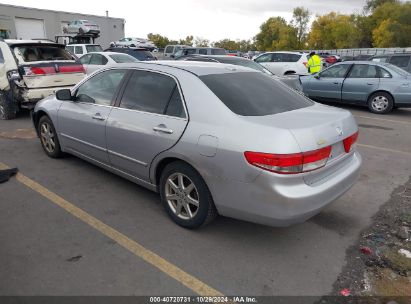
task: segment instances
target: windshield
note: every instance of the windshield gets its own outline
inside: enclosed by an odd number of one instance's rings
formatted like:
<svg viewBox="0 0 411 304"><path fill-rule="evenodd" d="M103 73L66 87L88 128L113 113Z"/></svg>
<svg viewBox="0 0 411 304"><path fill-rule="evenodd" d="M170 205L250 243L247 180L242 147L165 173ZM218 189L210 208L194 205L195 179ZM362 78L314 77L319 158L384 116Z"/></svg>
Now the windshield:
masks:
<svg viewBox="0 0 411 304"><path fill-rule="evenodd" d="M14 47L14 52L20 63L21 62L30 62L43 61L66 60L73 60L73 59L69 52L62 47L58 46L42 45L21 45Z"/></svg>
<svg viewBox="0 0 411 304"><path fill-rule="evenodd" d="M87 53L94 52L102 52L103 50L101 46L99 45L87 45L86 47Z"/></svg>
<svg viewBox="0 0 411 304"><path fill-rule="evenodd" d="M244 60L240 59L233 59L229 58L231 59L219 59L220 62L223 63L236 65L246 67L263 72L269 75L273 76L275 74L273 74L268 70L261 65L253 61L252 61L245 59Z"/></svg>
<svg viewBox="0 0 411 304"><path fill-rule="evenodd" d="M109 55L109 57L115 61L117 63L128 63L135 62L139 61L135 58L126 54L116 54L112 55Z"/></svg>
<svg viewBox="0 0 411 304"><path fill-rule="evenodd" d="M153 55L148 51L142 50L136 50L129 53L127 53L140 61L144 61L153 60L155 59Z"/></svg>
<svg viewBox="0 0 411 304"><path fill-rule="evenodd" d="M240 72L236 73L214 74L200 76L200 78L208 87L230 110L236 114L244 116L260 116L271 115L303 108L313 105L313 102L292 90L273 78L258 72Z"/></svg>

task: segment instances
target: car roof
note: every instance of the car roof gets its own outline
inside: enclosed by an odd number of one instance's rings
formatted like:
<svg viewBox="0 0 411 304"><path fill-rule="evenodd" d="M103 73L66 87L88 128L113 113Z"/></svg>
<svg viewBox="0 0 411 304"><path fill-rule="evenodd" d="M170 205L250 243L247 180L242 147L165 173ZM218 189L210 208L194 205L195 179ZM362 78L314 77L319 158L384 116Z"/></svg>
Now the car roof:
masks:
<svg viewBox="0 0 411 304"><path fill-rule="evenodd" d="M102 51L104 52L90 52L86 54L83 55L94 54L100 54L105 56L114 55L122 55L131 56L125 53L115 52L106 51L108 52Z"/></svg>
<svg viewBox="0 0 411 304"><path fill-rule="evenodd" d="M140 51L150 51L146 48L132 47L111 47L107 49L108 51L111 50L123 50Z"/></svg>
<svg viewBox="0 0 411 304"><path fill-rule="evenodd" d="M299 52L293 51L295 52L291 51L270 51L263 54L281 53L294 54L305 55L303 54L308 54L310 53Z"/></svg>
<svg viewBox="0 0 411 304"><path fill-rule="evenodd" d="M110 67L132 68L148 68L152 69L156 66L161 67L167 67L173 69L179 70L183 70L196 75L201 76L213 74L221 74L237 72L255 72L255 70L240 66L228 65L223 64L219 63L201 62L195 61L142 61L135 63L124 63L112 65Z"/></svg>
<svg viewBox="0 0 411 304"><path fill-rule="evenodd" d="M8 39L4 40L7 44L11 46L24 45L34 44L35 45L42 44L47 45L60 46L65 47L65 45L52 42L45 40L25 40L11 39Z"/></svg>
<svg viewBox="0 0 411 304"><path fill-rule="evenodd" d="M217 60L222 59L233 60L249 60L242 57L235 56L223 55L189 55L182 58L207 58Z"/></svg>

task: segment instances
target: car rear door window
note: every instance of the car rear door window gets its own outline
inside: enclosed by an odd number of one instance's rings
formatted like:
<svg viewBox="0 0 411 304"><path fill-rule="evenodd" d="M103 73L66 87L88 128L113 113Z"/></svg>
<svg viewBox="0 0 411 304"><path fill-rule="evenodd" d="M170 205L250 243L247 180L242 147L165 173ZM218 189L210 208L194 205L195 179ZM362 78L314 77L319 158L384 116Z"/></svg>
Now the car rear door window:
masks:
<svg viewBox="0 0 411 304"><path fill-rule="evenodd" d="M410 56L392 56L390 61L389 62L394 65L403 68L407 68L409 64L410 58Z"/></svg>
<svg viewBox="0 0 411 304"><path fill-rule="evenodd" d="M290 89L279 81L260 72L239 72L235 73L213 74L201 76L199 77L207 86L230 110L236 114L244 116L260 116L271 115L303 108L313 105L313 102L298 93Z"/></svg>
<svg viewBox="0 0 411 304"><path fill-rule="evenodd" d="M392 78L392 76L390 72L389 72L385 69L380 67L380 74L381 78Z"/></svg>
<svg viewBox="0 0 411 304"><path fill-rule="evenodd" d="M203 55L207 55L207 50L205 49L200 49L199 52L199 54Z"/></svg>
<svg viewBox="0 0 411 304"><path fill-rule="evenodd" d="M79 55L83 54L83 50L82 46L76 46L75 49L75 54L81 54Z"/></svg>
<svg viewBox="0 0 411 304"><path fill-rule="evenodd" d="M82 102L108 106L110 105L117 90L127 70L110 70L108 71L102 72L89 79L80 86L77 90L75 96L75 100L78 102Z"/></svg>
<svg viewBox="0 0 411 304"><path fill-rule="evenodd" d="M296 54L292 54L284 53L282 54L283 60L281 61L286 62L298 62L300 59L302 55Z"/></svg>
<svg viewBox="0 0 411 304"><path fill-rule="evenodd" d="M81 63L82 64L89 64L90 60L92 55L88 54L83 56L79 59Z"/></svg>
<svg viewBox="0 0 411 304"><path fill-rule="evenodd" d="M272 60L272 55L275 55L273 54L264 54L260 56L254 60L259 63L271 62Z"/></svg>
<svg viewBox="0 0 411 304"><path fill-rule="evenodd" d="M283 54L281 53L276 53L272 54L272 62L283 62Z"/></svg>
<svg viewBox="0 0 411 304"><path fill-rule="evenodd" d="M320 76L323 78L344 78L351 65L347 64L342 64L340 65L336 65L331 67L320 73Z"/></svg>
<svg viewBox="0 0 411 304"><path fill-rule="evenodd" d="M168 46L167 48L166 46L165 53L169 54L173 53L173 51L174 47L172 46Z"/></svg>
<svg viewBox="0 0 411 304"><path fill-rule="evenodd" d="M355 64L351 70L349 76L347 77L352 78L379 78L378 70L376 66L372 65L360 64Z"/></svg>
<svg viewBox="0 0 411 304"><path fill-rule="evenodd" d="M107 58L99 54L92 54L89 64L92 65L103 65L107 64L108 60Z"/></svg>
<svg viewBox="0 0 411 304"><path fill-rule="evenodd" d="M174 101L169 110L171 114L179 112L174 108L178 107L173 103L179 102L174 99L179 99L181 104L181 98L174 95L177 85L174 79L169 76L162 74L153 72L136 70L138 71L134 71L127 85L120 103L120 107L123 108L159 114L165 114L170 100Z"/></svg>

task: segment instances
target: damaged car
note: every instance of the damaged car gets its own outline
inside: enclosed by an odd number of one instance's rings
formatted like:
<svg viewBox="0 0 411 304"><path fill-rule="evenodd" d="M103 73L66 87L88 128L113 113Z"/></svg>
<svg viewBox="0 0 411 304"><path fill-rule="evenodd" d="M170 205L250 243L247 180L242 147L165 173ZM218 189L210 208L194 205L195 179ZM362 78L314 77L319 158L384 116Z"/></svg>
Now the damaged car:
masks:
<svg viewBox="0 0 411 304"><path fill-rule="evenodd" d="M0 119L6 120L15 118L17 112L22 108L33 109L36 102L54 93L59 89L70 88L83 79L86 75L83 67L65 48L65 46L47 41L23 40L0 40Z"/></svg>

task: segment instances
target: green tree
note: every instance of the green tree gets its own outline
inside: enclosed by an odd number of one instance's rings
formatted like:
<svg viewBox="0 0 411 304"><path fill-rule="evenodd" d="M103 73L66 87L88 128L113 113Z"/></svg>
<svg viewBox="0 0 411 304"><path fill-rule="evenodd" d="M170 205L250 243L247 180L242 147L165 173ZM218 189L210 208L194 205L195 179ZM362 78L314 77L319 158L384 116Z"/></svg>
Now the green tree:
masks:
<svg viewBox="0 0 411 304"><path fill-rule="evenodd" d="M293 11L293 17L292 24L296 30L297 34L298 48L302 49L304 46L307 35L307 32L311 14L310 14L309 10L304 8L305 7L295 7Z"/></svg>
<svg viewBox="0 0 411 304"><path fill-rule="evenodd" d="M358 46L359 35L356 26L354 15L343 15L333 12L318 17L313 23L308 37L308 41L310 48L317 49L326 49L349 48L353 48Z"/></svg>
<svg viewBox="0 0 411 304"><path fill-rule="evenodd" d="M200 37L196 37L195 40L195 46L198 47L209 47L210 43L210 40Z"/></svg>
<svg viewBox="0 0 411 304"><path fill-rule="evenodd" d="M385 4L388 3L390 4L399 3L399 0L367 0L364 9L367 12L372 12L380 6Z"/></svg>
<svg viewBox="0 0 411 304"><path fill-rule="evenodd" d="M147 36L149 40L150 40L159 48L165 48L167 44L172 44L172 41L171 41L166 37L159 34L157 34L149 33Z"/></svg>
<svg viewBox="0 0 411 304"><path fill-rule="evenodd" d="M369 17L373 26L372 34L374 47L407 47L411 45L411 18L410 20L411 12L411 3L407 2L403 3L399 2L387 2L377 7Z"/></svg>
<svg viewBox="0 0 411 304"><path fill-rule="evenodd" d="M194 38L191 34L190 36L188 36L184 39L180 39L179 42L180 46L181 45L193 46L193 42Z"/></svg>
<svg viewBox="0 0 411 304"><path fill-rule="evenodd" d="M260 28L260 32L255 36L257 47L260 50L272 51L273 50L290 50L298 48L298 43L296 29L287 23L284 18L278 17L272 17L262 24Z"/></svg>

